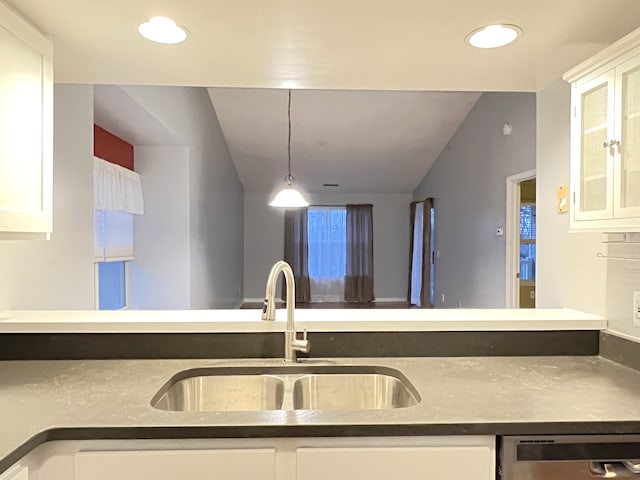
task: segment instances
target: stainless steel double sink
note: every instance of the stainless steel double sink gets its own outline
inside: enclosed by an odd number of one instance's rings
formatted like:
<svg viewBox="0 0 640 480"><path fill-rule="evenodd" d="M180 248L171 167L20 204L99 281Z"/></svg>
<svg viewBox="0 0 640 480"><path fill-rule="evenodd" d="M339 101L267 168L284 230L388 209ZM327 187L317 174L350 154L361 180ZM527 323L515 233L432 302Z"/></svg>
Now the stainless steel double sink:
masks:
<svg viewBox="0 0 640 480"><path fill-rule="evenodd" d="M420 396L409 380L399 371L391 368L375 366L305 365L274 367L228 367L193 369L180 372L173 377L156 393L151 402L154 408L163 410L196 412L215 411L309 410L377 410L410 407L420 402Z"/></svg>

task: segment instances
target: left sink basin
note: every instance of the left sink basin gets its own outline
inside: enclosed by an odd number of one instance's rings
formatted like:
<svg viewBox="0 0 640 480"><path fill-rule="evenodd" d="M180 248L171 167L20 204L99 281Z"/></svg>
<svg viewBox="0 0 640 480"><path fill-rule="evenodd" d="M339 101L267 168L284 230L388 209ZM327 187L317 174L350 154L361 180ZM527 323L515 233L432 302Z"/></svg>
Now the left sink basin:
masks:
<svg viewBox="0 0 640 480"><path fill-rule="evenodd" d="M266 374L242 374L236 373L232 370L227 371L216 369L215 373L204 370L192 370L181 372L170 380L161 388L151 401L152 407L163 410L189 412L222 411L247 411L278 410L282 408L284 395L284 382L280 378Z"/></svg>

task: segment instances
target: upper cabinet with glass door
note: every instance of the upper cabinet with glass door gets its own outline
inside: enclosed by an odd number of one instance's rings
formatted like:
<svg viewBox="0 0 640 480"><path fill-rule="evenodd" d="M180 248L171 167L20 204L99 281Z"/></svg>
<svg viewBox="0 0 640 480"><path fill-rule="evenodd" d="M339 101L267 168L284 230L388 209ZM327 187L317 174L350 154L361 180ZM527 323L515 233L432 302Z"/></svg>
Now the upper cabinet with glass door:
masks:
<svg viewBox="0 0 640 480"><path fill-rule="evenodd" d="M597 55L565 74L564 79L572 83L571 150L571 188L570 229L575 230L589 230L605 232L640 232L640 29L620 40Z"/></svg>
<svg viewBox="0 0 640 480"><path fill-rule="evenodd" d="M52 186L53 110L52 43L0 0L0 238L41 238L52 231Z"/></svg>

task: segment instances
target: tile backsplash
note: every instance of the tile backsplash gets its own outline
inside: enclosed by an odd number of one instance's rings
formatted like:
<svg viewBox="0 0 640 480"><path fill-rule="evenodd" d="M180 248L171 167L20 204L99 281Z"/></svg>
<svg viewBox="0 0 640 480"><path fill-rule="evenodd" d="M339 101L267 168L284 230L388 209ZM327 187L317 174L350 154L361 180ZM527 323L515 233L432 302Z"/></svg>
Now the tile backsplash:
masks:
<svg viewBox="0 0 640 480"><path fill-rule="evenodd" d="M639 261L612 259L607 259L606 303L607 317L609 321L609 329L613 331L631 336L640 341L640 326L634 326L633 319L633 292L640 290L640 234L626 234L626 242L603 244L603 251L610 257L635 258ZM609 235L609 241L616 241L621 239L622 235Z"/></svg>

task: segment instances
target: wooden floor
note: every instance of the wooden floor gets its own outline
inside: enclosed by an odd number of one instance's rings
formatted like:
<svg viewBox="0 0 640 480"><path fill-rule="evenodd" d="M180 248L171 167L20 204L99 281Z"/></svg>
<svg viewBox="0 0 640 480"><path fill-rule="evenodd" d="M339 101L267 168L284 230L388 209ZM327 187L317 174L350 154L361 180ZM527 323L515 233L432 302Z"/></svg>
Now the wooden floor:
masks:
<svg viewBox="0 0 640 480"><path fill-rule="evenodd" d="M409 306L408 302L376 302L362 303L340 302L309 302L307 303L300 303L296 304L296 308L301 309L398 309L415 308L415 306ZM264 304L257 302L247 302L241 306L241 309L261 309ZM285 303L281 301L276 301L276 308L285 308Z"/></svg>

